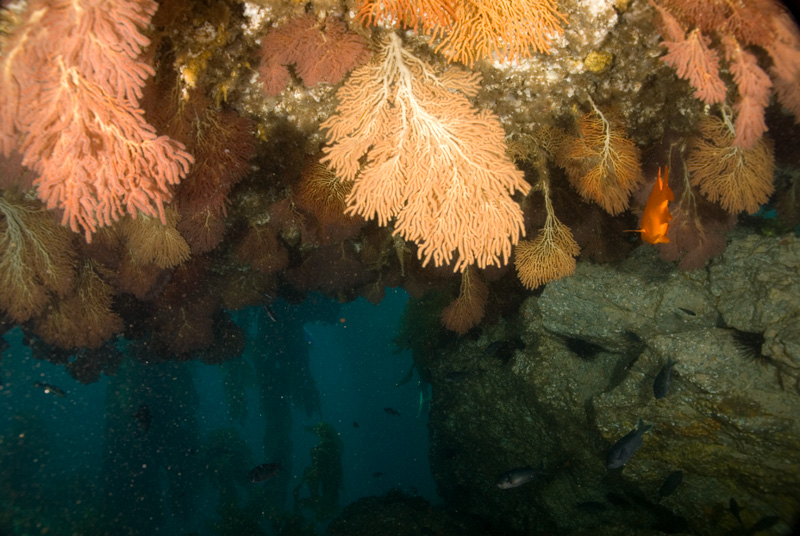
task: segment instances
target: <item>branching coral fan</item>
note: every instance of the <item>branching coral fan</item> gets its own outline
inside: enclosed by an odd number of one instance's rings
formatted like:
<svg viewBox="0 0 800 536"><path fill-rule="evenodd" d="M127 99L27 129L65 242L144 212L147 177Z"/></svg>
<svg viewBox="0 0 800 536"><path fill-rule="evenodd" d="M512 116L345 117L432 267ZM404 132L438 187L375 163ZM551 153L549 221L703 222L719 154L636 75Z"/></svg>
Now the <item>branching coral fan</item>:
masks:
<svg viewBox="0 0 800 536"><path fill-rule="evenodd" d="M520 241L515 250L515 264L520 281L528 288L533 289L543 284L574 273L576 265L575 257L580 253L580 249L569 228L556 218L550 197L548 182L544 179L541 184L542 191L545 201L546 219L535 240L526 240Z"/></svg>
<svg viewBox="0 0 800 536"><path fill-rule="evenodd" d="M165 136L157 136L154 128L145 121L138 104L146 78L153 74L152 68L138 58L148 41L139 30L148 24L157 6L154 1L146 0L52 2L33 0L28 7L26 20L15 28L5 45L0 62L0 149L6 155L18 147L24 156L23 164L38 172L37 195L51 208L63 209L63 224L68 224L73 231L83 231L88 242L99 226L108 225L126 212L133 215L139 212L164 219L164 206L171 198L170 186L177 184L188 171L192 158L179 143Z"/></svg>
<svg viewBox="0 0 800 536"><path fill-rule="evenodd" d="M44 341L62 348L98 348L113 335L122 331L123 326L121 318L112 310L113 289L104 280L100 274L105 271L93 261L85 260L79 269L76 286L73 292L63 299L56 302L42 315L34 320L34 330Z"/></svg>
<svg viewBox="0 0 800 536"><path fill-rule="evenodd" d="M740 95L734 106L737 113L734 131L733 145L745 149L753 148L765 131L764 114L773 86L779 99L800 120L800 35L790 16L776 0L725 1L721 0L649 0L660 15L663 45L668 51L661 59L674 68L679 77L688 80L695 90L695 96L708 104L725 103L727 87L720 75L720 55L714 48L721 48ZM772 59L771 78L759 65L756 55L745 49L749 46L757 46L764 50Z"/></svg>
<svg viewBox="0 0 800 536"><path fill-rule="evenodd" d="M270 96L279 95L291 80L287 66L294 63L298 75L306 86L313 86L322 82L339 83L348 72L368 59L369 53L365 40L361 36L348 31L344 23L332 17L320 23L311 13L291 20L278 29L267 34L262 41L262 59L260 73L265 93Z"/></svg>
<svg viewBox="0 0 800 536"><path fill-rule="evenodd" d="M51 295L64 295L73 288L76 255L71 239L71 233L56 222L54 215L46 210L41 203L10 192L1 192L0 197L0 306L15 322L23 322L42 311Z"/></svg>
<svg viewBox="0 0 800 536"><path fill-rule="evenodd" d="M441 53L451 62L461 62L471 67L476 60L489 59L496 55L499 60L517 60L531 56L531 50L548 53L552 40L563 33L562 25L567 22L566 16L558 11L557 0L415 0L393 0L388 2L381 0L363 0L359 7L358 20L371 24L379 21L411 28L440 39L435 51Z"/></svg>
<svg viewBox="0 0 800 536"><path fill-rule="evenodd" d="M459 297L443 309L441 316L442 324L448 329L460 334L464 334L470 329L480 323L484 315L489 290L486 284L480 277L474 268L470 267L463 271L462 276Z"/></svg>
<svg viewBox="0 0 800 536"><path fill-rule="evenodd" d="M315 233L318 243L325 244L338 242L353 237L364 224L363 219L346 214L347 198L352 189L352 182L347 182L340 179L326 166L322 164L316 158L304 167L300 180L294 189L294 197L298 207L311 216L316 223Z"/></svg>
<svg viewBox="0 0 800 536"><path fill-rule="evenodd" d="M727 211L733 213L744 211L753 214L766 202L773 190L774 158L771 143L763 137L750 149L743 149L735 145L733 125L715 117L707 117L699 124L699 134L689 146L688 168L691 174L691 184L700 188L701 193L711 201L717 202Z"/></svg>
<svg viewBox="0 0 800 536"><path fill-rule="evenodd" d="M296 189L298 205L303 209L314 214L317 219L323 224L330 224L345 223L350 219L345 213L347 206L347 198L352 188L352 183L341 180L324 165L315 160L304 167L301 175L301 179Z"/></svg>
<svg viewBox="0 0 800 536"><path fill-rule="evenodd" d="M435 50L441 53L450 61L459 61L471 67L476 60L496 56L502 60L518 60L531 56L531 49L545 53L549 52L550 44L553 39L563 33L562 24L566 23L566 17L558 11L556 0L465 0L457 2L452 25L445 29L438 28L434 36L443 36L441 42Z"/></svg>
<svg viewBox="0 0 800 536"><path fill-rule="evenodd" d="M169 206L166 211L167 224L163 223L157 219L144 216L134 219L125 220L121 229L127 240L127 249L134 264L153 264L162 269L172 267L180 264L188 259L190 254L190 247L175 227L178 217L177 211Z"/></svg>
<svg viewBox="0 0 800 536"><path fill-rule="evenodd" d="M523 233L522 212L511 196L517 190L527 193L529 186L504 152L504 132L497 118L488 111L476 111L466 97L477 94L479 75L451 67L441 74L403 48L399 37L390 33L373 62L356 70L337 94L340 103L336 114L323 123L330 144L323 159L343 180L355 182L348 199L349 210L387 226L389 219L396 218L395 233L419 245L418 255L426 265L432 258L435 265L449 264L456 254L454 269L463 271L471 263L482 267L507 261L513 245ZM368 162L361 168L361 159L365 154Z"/></svg>
<svg viewBox="0 0 800 536"><path fill-rule="evenodd" d="M639 151L635 144L626 137L622 128L608 118L592 103L593 110L580 119L577 137L568 137L562 144L557 154L557 162L566 170L569 180L582 197L598 204L611 214L616 215L628 207L630 193L639 186L643 179L639 162Z"/></svg>
<svg viewBox="0 0 800 536"><path fill-rule="evenodd" d="M403 27L415 29L419 28L427 33L438 27L449 27L455 15L455 6L456 0L362 0L358 12L358 20L363 24L371 24L383 20L399 23Z"/></svg>

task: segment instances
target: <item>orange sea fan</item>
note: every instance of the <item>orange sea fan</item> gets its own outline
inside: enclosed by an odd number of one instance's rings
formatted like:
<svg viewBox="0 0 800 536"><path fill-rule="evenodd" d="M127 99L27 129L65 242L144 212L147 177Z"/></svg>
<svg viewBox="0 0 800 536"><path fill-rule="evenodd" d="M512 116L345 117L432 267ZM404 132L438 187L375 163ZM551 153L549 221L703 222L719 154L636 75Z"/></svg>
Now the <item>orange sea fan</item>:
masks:
<svg viewBox="0 0 800 536"><path fill-rule="evenodd" d="M182 215L191 215L206 208L221 216L225 216L228 195L233 187L249 170L249 162L255 153L254 124L250 119L241 116L232 110L214 108L210 100L195 91L187 103L181 103L179 115L171 126L177 130L172 135L186 144L195 156L195 165L176 191L174 201Z"/></svg>
<svg viewBox="0 0 800 536"><path fill-rule="evenodd" d="M176 226L178 230L189 245L192 253L198 255L209 252L218 246L224 237L226 228L224 217L212 208L201 208L196 210L183 213L181 219Z"/></svg>
<svg viewBox="0 0 800 536"><path fill-rule="evenodd" d="M477 93L481 77L477 74L452 67L442 72L434 65L414 56L394 33L388 33L373 61L357 69L337 93L339 104L337 112L323 123L328 142L323 160L342 179L353 182L353 189L348 198L348 213L376 219L381 226L395 218L394 233L418 245L417 253L424 265L432 260L435 265L450 264L459 272L472 263L481 267L504 264L523 231L522 211L513 196L516 191L527 193L529 186L522 173L505 154L505 133L497 116L486 110L477 110L469 99Z"/></svg>
<svg viewBox="0 0 800 536"><path fill-rule="evenodd" d="M153 0L88 1L56 2L37 0L29 3L24 22L12 30L0 60L0 151L7 155L10 149L18 147L24 158L23 163L38 172L37 194L49 207L61 209L63 225L69 224L73 231L84 232L87 243L98 227L109 225L123 215L140 213L162 217L164 205L172 198L171 188L185 176L193 160L180 143L156 133L155 128L145 121L139 105L146 79L153 74L153 69L141 59L141 52L149 43L143 33L158 6Z"/></svg>
<svg viewBox="0 0 800 536"><path fill-rule="evenodd" d="M567 23L567 17L558 10L558 2L554 0L460 0L456 5L453 23L448 27L439 27L433 32L434 36L443 38L434 51L440 52L450 61L459 61L470 67L479 59L491 59L495 54L502 61L520 60L531 56L531 50L548 54L552 40L564 33L562 25Z"/></svg>
<svg viewBox="0 0 800 536"><path fill-rule="evenodd" d="M444 308L441 314L442 324L448 329L462 335L481 321L485 313L485 308L488 298L488 288L486 284L480 277L474 267L470 266L463 271L459 297Z"/></svg>
<svg viewBox="0 0 800 536"><path fill-rule="evenodd" d="M766 48L772 60L773 65L770 69L773 79L776 94L779 100L795 117L795 122L800 124L800 31L789 13L782 13L773 17L774 39Z"/></svg>
<svg viewBox="0 0 800 536"><path fill-rule="evenodd" d="M775 168L774 155L771 140L765 137L761 138L751 149L743 149L733 145L735 139L733 125L716 117L710 116L703 119L698 127L699 135L690 142L687 163L691 178L691 185L699 187L701 193L710 201L717 202L728 212L733 213L744 211L751 214L756 212L761 204L766 203L774 190L773 177Z"/></svg>
<svg viewBox="0 0 800 536"><path fill-rule="evenodd" d="M364 220L346 213L347 205L347 198L352 189L353 183L339 179L329 168L315 159L305 167L301 174L301 178L295 189L295 200L299 208L316 220L317 226L315 233L318 242L325 244L341 241L353 236L364 226Z"/></svg>
<svg viewBox="0 0 800 536"><path fill-rule="evenodd" d="M708 104L719 103L725 101L726 87L719 75L719 59L717 53L709 47L710 39L702 34L699 29L695 29L684 38L677 41L666 40L661 43L669 51L660 59L675 69L677 75L681 78L688 80L695 89L694 96Z"/></svg>
<svg viewBox="0 0 800 536"><path fill-rule="evenodd" d="M0 306L14 322L23 322L42 311L52 295L62 296L72 289L75 278L75 262L74 235L67 229L59 225L53 213L46 210L42 203L5 190L0 193Z"/></svg>
<svg viewBox="0 0 800 536"><path fill-rule="evenodd" d="M130 293L138 299L143 301L151 299L154 290L162 288L160 286L169 275L169 271L162 269L151 263L141 264L134 262L130 255L126 254L122 258L117 269L115 280L115 285L118 290L123 293Z"/></svg>
<svg viewBox="0 0 800 536"><path fill-rule="evenodd" d="M743 49L739 43L733 37L725 36L722 41L726 52L726 58L730 63L730 69L738 88L739 98L735 106L737 114L735 125L735 138L733 144L744 149L749 149L753 147L767 130L764 115L764 110L769 103L772 87L772 83L768 75L759 66L755 55Z"/></svg>
<svg viewBox="0 0 800 536"><path fill-rule="evenodd" d="M160 268L169 268L188 260L190 253L190 247L175 227L178 219L178 214L174 208L168 207L165 212L166 218L166 224L157 219L142 215L137 218L127 220L123 227L127 240L128 250L134 262L140 264L146 264L151 263Z"/></svg>
<svg viewBox="0 0 800 536"><path fill-rule="evenodd" d="M296 202L300 208L315 215L321 223L339 223L351 219L345 212L347 208L347 197L352 189L352 182L346 182L340 179L325 165L317 161L313 161L305 167L301 174L301 179L296 188Z"/></svg>
<svg viewBox="0 0 800 536"><path fill-rule="evenodd" d="M357 18L359 23L368 25L384 21L391 25L397 25L408 28L415 29L419 26L424 33L437 27L446 28L451 24L455 15L455 0L362 0L358 10Z"/></svg>
<svg viewBox="0 0 800 536"><path fill-rule="evenodd" d="M586 199L595 202L613 216L628 208L630 193L637 188L643 180L640 164L640 155L638 147L626 137L623 129L612 119L608 118L592 103L593 111L583 116L578 124L579 136L565 138L556 156L557 163L564 168L573 187Z"/></svg>
<svg viewBox="0 0 800 536"><path fill-rule="evenodd" d="M276 232L272 227L264 225L251 225L235 248L235 255L241 261L250 264L252 268L264 274L268 275L286 268L289 262L288 252L279 241Z"/></svg>
<svg viewBox="0 0 800 536"><path fill-rule="evenodd" d="M106 283L101 275L105 270L94 262L87 260L82 265L78 273L77 283L74 292L63 298L55 300L45 314L34 320L34 332L46 342L64 349L81 348L97 348L114 335L122 331L123 325L121 318L112 310L113 289Z"/></svg>
<svg viewBox="0 0 800 536"><path fill-rule="evenodd" d="M521 240L515 248L515 264L520 281L529 289L534 289L543 284L572 274L576 267L575 257L580 253L580 249L569 228L557 219L554 212L547 183L543 181L542 186L543 194L545 199L546 217L545 223L534 240Z"/></svg>
<svg viewBox="0 0 800 536"><path fill-rule="evenodd" d="M780 2L775 0L755 0L739 1L717 0L659 0L663 5L677 16L685 26L695 26L704 32L710 34L715 33L733 35L738 39L754 45L763 46L771 41L773 37L772 32L771 18L782 12Z"/></svg>

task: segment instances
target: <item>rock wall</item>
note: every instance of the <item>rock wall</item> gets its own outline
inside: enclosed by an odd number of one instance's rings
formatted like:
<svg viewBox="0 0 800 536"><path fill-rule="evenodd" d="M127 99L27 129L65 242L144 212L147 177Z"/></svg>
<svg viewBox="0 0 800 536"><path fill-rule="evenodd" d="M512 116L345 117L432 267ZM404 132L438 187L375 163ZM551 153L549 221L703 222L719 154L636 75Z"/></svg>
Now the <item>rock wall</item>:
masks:
<svg viewBox="0 0 800 536"><path fill-rule="evenodd" d="M549 284L540 296L527 299L516 319L487 328L477 340L465 341L432 370L434 394L431 412L432 466L444 500L491 520L493 526L533 534L545 532L623 534L675 533L718 534L749 528L774 516L773 534L787 534L800 512L800 386L800 240L794 237L767 238L738 233L722 256L705 269L684 273L657 259L654 249L643 246L618 266L580 263L574 276ZM609 447L635 427L639 419L653 426L632 459L620 470L606 470L605 459ZM543 464L543 475L532 483L505 491L494 486L497 476L510 468ZM669 359L676 362L667 396L656 400L652 387L656 376ZM493 349L518 335L525 345L507 360L498 359ZM684 478L673 493L662 498L658 492L668 474L681 470ZM731 497L741 508L741 524L731 510Z"/></svg>

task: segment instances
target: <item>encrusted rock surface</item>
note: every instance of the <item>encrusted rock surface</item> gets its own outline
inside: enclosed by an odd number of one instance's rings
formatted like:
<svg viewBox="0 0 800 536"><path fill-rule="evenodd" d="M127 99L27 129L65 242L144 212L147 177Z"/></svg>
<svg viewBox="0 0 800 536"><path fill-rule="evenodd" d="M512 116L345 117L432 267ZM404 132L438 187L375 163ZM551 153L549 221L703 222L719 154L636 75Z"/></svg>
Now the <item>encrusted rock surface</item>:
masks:
<svg viewBox="0 0 800 536"><path fill-rule="evenodd" d="M782 520L771 529L777 534L788 533L790 524L800 513L796 499L800 494L800 390L798 386L798 320L800 308L800 240L794 237L766 238L741 232L734 237L724 255L702 271L682 272L659 260L653 248L644 245L618 266L579 263L576 275L548 285L541 296L527 299L516 321L486 329L478 340L464 342L433 371L434 394L431 417L433 471L445 499L461 500L465 509L524 533L552 531L563 534L600 530L605 534L687 533L716 535L741 528L729 509L730 497L743 507L741 518L747 528L766 515ZM654 428L644 436L644 444L622 470L608 471L604 465L607 449L636 426L640 417ZM493 479L511 467L544 465L545 474L536 482L508 490L497 489ZM525 345L506 362L492 354L492 341L505 339L519 332ZM668 396L656 401L653 392L654 378L669 358L675 362ZM683 472L683 482L673 494L660 499L658 491L665 478L676 469ZM458 382L444 381L448 371L468 371Z"/></svg>

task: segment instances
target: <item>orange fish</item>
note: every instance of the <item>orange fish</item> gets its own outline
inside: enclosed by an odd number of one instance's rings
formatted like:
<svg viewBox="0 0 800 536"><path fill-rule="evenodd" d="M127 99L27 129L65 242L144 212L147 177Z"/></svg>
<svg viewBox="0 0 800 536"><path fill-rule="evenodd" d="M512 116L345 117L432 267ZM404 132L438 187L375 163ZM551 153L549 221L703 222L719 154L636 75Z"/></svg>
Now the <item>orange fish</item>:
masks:
<svg viewBox="0 0 800 536"><path fill-rule="evenodd" d="M668 168L665 166L665 170L663 182L661 176L661 168L659 168L658 177L649 197L644 210L641 221L641 229L630 231L642 233L642 239L650 244L669 243L667 236L670 221L672 218L668 206L669 201L674 201L674 194L668 184Z"/></svg>

